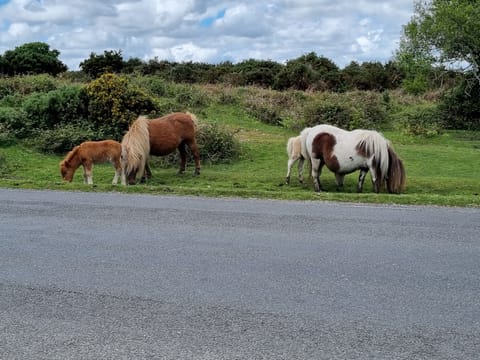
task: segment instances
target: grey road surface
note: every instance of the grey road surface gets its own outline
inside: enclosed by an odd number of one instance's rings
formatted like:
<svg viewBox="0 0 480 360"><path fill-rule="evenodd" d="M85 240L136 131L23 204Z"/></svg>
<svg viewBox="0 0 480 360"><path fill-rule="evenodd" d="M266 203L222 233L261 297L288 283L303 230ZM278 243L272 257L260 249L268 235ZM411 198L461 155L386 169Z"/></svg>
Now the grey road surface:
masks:
<svg viewBox="0 0 480 360"><path fill-rule="evenodd" d="M98 193L16 190L0 189L0 359L415 359L479 359L480 349L480 209L340 204L325 202L275 201Z"/></svg>

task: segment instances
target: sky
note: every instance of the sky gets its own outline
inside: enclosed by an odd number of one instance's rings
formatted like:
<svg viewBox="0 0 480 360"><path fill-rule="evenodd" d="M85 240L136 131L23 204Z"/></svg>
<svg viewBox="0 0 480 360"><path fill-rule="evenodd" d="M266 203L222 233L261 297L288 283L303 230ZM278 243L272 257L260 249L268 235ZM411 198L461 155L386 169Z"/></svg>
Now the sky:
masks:
<svg viewBox="0 0 480 360"><path fill-rule="evenodd" d="M213 0L117 0L0 0L0 54L29 42L44 42L60 52L59 59L71 70L78 70L80 62L89 58L91 53L102 55L104 51L121 50L124 61L133 57L148 61L154 59L181 62L200 62L214 64L229 61L236 63L249 59L270 60L282 63L312 52L329 59L341 68L354 61L358 62L377 61L385 63L391 60L398 48L403 26L409 22L413 13L413 0L265 0L237 0L233 1Z"/></svg>

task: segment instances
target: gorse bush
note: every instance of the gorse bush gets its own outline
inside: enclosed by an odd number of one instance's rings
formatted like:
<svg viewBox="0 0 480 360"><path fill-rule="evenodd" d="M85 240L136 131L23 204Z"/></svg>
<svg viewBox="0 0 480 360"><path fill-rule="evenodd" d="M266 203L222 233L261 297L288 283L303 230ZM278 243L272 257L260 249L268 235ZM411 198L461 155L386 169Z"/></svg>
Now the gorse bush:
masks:
<svg viewBox="0 0 480 360"><path fill-rule="evenodd" d="M105 74L85 86L86 99L87 98L88 117L94 128L103 133L108 137L119 140L128 129L129 124L140 114L148 114L156 110L155 102L145 91L130 83L127 78L111 74Z"/></svg>

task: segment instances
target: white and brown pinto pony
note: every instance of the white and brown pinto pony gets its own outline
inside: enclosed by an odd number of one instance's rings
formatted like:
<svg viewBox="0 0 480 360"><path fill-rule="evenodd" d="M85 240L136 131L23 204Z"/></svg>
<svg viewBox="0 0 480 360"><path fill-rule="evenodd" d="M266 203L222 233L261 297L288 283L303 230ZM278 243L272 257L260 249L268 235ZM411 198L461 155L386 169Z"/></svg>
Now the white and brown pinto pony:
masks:
<svg viewBox="0 0 480 360"><path fill-rule="evenodd" d="M115 174L111 184L117 184L119 176L121 178L122 184L125 184L125 177L121 165L121 145L119 142L112 140L104 140L102 141L86 141L73 148L60 163L60 171L63 179L69 182L71 182L77 168L81 165L83 166L83 170L84 182L91 185L93 184L93 165L95 164L109 162L115 167Z"/></svg>
<svg viewBox="0 0 480 360"><path fill-rule="evenodd" d="M378 193L385 182L388 193L400 193L405 187L405 170L401 160L392 149L390 142L379 133L371 130L359 130L348 131L329 125L317 125L309 130L306 141L306 148L312 164L312 174L315 191L321 191L320 174L324 164L335 174L337 187L343 188L344 176L359 169L360 173L357 185L357 192L362 192L366 174L370 171L375 193Z"/></svg>
<svg viewBox="0 0 480 360"><path fill-rule="evenodd" d="M122 139L122 153L121 160L128 184L135 184L137 181L137 173L141 176L143 180L151 176L151 172L148 163L148 159L149 155L162 156L167 155L178 149L180 156L180 168L178 173L184 173L186 165L186 147L189 147L195 160L195 175L200 174L200 157L196 141L196 127L197 119L194 114L179 112L175 112L156 119L149 119L143 116L138 117L131 125L128 131Z"/></svg>
<svg viewBox="0 0 480 360"><path fill-rule="evenodd" d="M311 128L305 128L298 136L289 138L287 142L287 148L288 160L287 165L286 184L290 184L290 178L291 170L296 161L298 161L298 172L299 182L303 183L304 180L303 173L304 164L305 160L309 159L305 144L308 132Z"/></svg>

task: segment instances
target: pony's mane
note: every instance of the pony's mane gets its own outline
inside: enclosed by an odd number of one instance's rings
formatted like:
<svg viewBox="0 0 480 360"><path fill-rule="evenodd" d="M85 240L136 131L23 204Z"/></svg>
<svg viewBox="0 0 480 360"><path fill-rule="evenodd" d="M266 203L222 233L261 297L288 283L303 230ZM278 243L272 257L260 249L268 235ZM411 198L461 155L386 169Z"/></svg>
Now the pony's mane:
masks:
<svg viewBox="0 0 480 360"><path fill-rule="evenodd" d="M379 172L381 179L385 178L387 174L389 165L389 159L388 150L390 145L388 140L383 137L379 132L372 130L355 130L351 132L356 134L359 140L356 147L358 151L362 153L367 157L373 156L376 162Z"/></svg>
<svg viewBox="0 0 480 360"><path fill-rule="evenodd" d="M136 168L141 175L143 173L147 157L150 152L150 146L148 120L147 116L139 116L132 124L128 132L124 136L121 143L122 145L122 155L125 159L127 164L125 170L127 174L132 172Z"/></svg>
<svg viewBox="0 0 480 360"><path fill-rule="evenodd" d="M76 156L78 151L80 147L80 145L76 145L71 151L70 150L62 162L62 164L66 165L66 164L70 163L72 159Z"/></svg>

